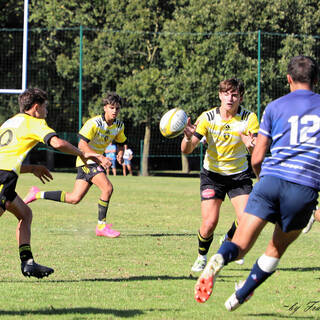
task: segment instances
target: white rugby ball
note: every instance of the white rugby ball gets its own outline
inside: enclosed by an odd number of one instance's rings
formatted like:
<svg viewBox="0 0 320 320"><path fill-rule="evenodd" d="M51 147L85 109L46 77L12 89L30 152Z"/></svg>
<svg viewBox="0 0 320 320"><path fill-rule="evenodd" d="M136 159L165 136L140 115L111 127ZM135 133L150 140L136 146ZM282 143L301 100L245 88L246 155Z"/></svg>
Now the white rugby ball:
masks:
<svg viewBox="0 0 320 320"><path fill-rule="evenodd" d="M168 138L174 138L181 134L184 130L187 124L188 115L185 112L185 111L179 108L173 108L165 113L162 117L159 125L161 134L165 137Z"/></svg>

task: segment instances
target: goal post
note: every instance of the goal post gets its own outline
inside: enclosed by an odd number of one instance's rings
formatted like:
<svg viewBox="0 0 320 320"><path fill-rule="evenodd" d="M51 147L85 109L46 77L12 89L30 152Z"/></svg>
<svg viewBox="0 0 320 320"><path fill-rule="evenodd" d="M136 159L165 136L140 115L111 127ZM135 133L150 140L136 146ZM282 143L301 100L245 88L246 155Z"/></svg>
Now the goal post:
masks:
<svg viewBox="0 0 320 320"><path fill-rule="evenodd" d="M21 88L13 89L12 88L4 89L0 88L0 93L11 94L19 94L25 91L25 90L27 86L27 58L28 38L28 8L29 0L24 0L24 11L23 32L23 40L22 65L21 84Z"/></svg>

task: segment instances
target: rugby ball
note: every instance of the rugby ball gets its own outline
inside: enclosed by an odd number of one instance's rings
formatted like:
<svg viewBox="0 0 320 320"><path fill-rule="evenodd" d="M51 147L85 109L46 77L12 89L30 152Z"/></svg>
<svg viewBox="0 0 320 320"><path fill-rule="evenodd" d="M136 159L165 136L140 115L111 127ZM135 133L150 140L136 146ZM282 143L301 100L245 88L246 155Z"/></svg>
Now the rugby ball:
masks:
<svg viewBox="0 0 320 320"><path fill-rule="evenodd" d="M159 125L160 131L163 136L167 138L174 138L182 134L187 124L188 115L185 112L185 111L179 108L173 108L165 113L162 117Z"/></svg>

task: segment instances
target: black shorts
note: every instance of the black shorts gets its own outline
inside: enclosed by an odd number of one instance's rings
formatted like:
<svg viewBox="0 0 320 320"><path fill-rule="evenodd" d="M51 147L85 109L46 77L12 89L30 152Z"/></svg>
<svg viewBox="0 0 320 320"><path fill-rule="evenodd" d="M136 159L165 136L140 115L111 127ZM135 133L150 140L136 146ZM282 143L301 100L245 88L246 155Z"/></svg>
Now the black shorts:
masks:
<svg viewBox="0 0 320 320"><path fill-rule="evenodd" d="M230 199L240 195L249 195L252 190L252 181L250 177L250 173L248 170L244 172L232 175L225 176L220 174L209 171L203 168L200 174L200 191L201 201L205 200L214 199L219 199L224 200L227 193Z"/></svg>
<svg viewBox="0 0 320 320"><path fill-rule="evenodd" d="M88 164L90 165L78 167L77 170L78 171L76 179L84 180L87 182L92 185L92 181L91 183L92 178L98 174L102 173L106 174L106 172L104 168L97 164Z"/></svg>
<svg viewBox="0 0 320 320"><path fill-rule="evenodd" d="M7 200L11 202L15 199L17 195L16 191L15 191L18 178L18 176L15 172L11 171L4 170L0 170L0 206L3 210L7 210L6 209L5 205Z"/></svg>

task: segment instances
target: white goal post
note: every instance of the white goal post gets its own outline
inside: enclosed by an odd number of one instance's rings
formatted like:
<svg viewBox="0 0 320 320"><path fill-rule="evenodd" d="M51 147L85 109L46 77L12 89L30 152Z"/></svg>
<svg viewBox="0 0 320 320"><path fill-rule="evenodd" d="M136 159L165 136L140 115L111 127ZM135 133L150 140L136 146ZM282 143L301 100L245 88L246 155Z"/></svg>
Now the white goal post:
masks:
<svg viewBox="0 0 320 320"><path fill-rule="evenodd" d="M15 94L19 94L25 91L27 84L27 56L28 36L28 4L29 0L24 0L24 13L23 34L23 43L22 64L22 79L21 88L19 89L0 89L0 93Z"/></svg>

